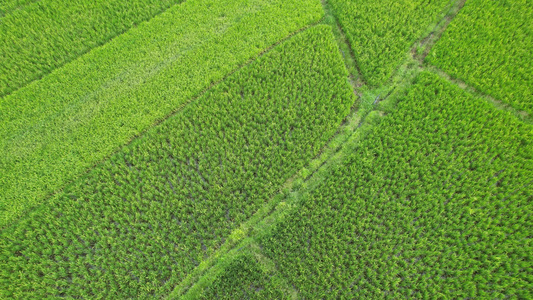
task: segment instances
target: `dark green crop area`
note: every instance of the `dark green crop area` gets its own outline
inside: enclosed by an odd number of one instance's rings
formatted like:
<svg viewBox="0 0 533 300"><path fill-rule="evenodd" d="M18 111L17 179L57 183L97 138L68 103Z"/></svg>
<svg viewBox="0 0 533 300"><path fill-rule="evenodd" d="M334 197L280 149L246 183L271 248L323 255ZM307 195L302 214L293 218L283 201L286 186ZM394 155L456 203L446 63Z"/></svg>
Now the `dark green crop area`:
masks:
<svg viewBox="0 0 533 300"><path fill-rule="evenodd" d="M503 1L469 0L437 43L428 57L428 61L452 75L467 82L476 88L517 109L533 115L533 21L533 3L527 0L515 1Z"/></svg>
<svg viewBox="0 0 533 300"><path fill-rule="evenodd" d="M0 0L0 299L261 299L533 299L533 201L532 10L531 1L445 0L410 1L326 0L134 0L118 1Z"/></svg>
<svg viewBox="0 0 533 300"><path fill-rule="evenodd" d="M345 79L347 74L329 27L319 25L272 49L269 53L234 74L178 113L95 168L31 214L2 232L1 283L0 289L4 297L35 298L69 296L87 298L162 297L228 238L232 230L249 217L278 190L281 185L315 155L333 134L355 100Z"/></svg>
<svg viewBox="0 0 533 300"><path fill-rule="evenodd" d="M431 73L421 73L406 93L399 98L397 107L388 112L336 169L332 171L316 189L310 192L300 205L268 234L258 239L265 255L274 260L280 270L297 289L300 297L306 299L338 298L443 299L485 298L530 298L533 287L530 276L532 265L531 221L533 193L533 127L523 124L508 113L493 109L492 105L472 96Z"/></svg>

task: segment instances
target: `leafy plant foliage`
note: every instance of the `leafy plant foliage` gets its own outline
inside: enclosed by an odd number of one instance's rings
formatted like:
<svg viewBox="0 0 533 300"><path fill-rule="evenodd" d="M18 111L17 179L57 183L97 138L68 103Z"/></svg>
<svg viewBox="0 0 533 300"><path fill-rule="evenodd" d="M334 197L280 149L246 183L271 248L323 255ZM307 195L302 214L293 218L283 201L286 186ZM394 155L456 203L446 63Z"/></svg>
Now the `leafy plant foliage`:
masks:
<svg viewBox="0 0 533 300"><path fill-rule="evenodd" d="M315 26L276 47L264 56L234 74L178 113L98 166L41 207L2 232L0 289L4 297L39 298L64 296L90 298L140 298L164 296L189 272L224 241L232 231L275 193L286 180L314 156L332 135L353 104L354 98L346 79L347 74L330 28L326 26Z"/></svg>
<svg viewBox="0 0 533 300"><path fill-rule="evenodd" d="M300 296L305 299L380 298L402 299L413 298L531 298L533 289L531 275L533 246L531 242L533 190L533 127L523 123L507 112L501 111L431 73L421 73L416 82L399 100L398 107L383 118L358 145L356 150L318 186L284 222L276 225L274 230L260 238L264 254L276 262L279 269L298 290Z"/></svg>
<svg viewBox="0 0 533 300"><path fill-rule="evenodd" d="M27 5L37 1L39 0L2 0L0 3L0 17L3 17L8 14L12 12L23 8Z"/></svg>

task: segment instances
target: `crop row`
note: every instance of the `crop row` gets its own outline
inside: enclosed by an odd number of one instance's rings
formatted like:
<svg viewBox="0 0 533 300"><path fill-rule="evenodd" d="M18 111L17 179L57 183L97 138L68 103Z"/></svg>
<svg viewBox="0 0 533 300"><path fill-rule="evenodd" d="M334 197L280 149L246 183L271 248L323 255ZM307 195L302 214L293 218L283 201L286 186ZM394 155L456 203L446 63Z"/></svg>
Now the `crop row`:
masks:
<svg viewBox="0 0 533 300"><path fill-rule="evenodd" d="M531 241L533 202L533 128L507 112L499 110L431 73L421 73L406 93L400 97L396 109L389 111L338 167L333 169L284 221L274 226L274 230L259 238L263 253L275 262L279 269L304 299L403 298L518 298L529 299L533 290L531 276L533 245Z"/></svg>
<svg viewBox="0 0 533 300"><path fill-rule="evenodd" d="M234 0L198 0L187 1L144 23L26 87L1 99L0 138L0 227L4 227L32 207L42 202L45 196L70 181L150 126L179 108L202 91L272 45L296 31L318 20L323 14L319 0L253 0L245 2Z"/></svg>
<svg viewBox="0 0 533 300"><path fill-rule="evenodd" d="M333 134L355 100L346 79L347 73L330 28L326 26L317 26L300 33L229 77L178 113L144 135L70 185L48 202L1 233L2 249L0 260L0 291L4 297L39 298L63 296L89 298L140 298L164 296L206 257L222 244L233 229L249 217L278 190L283 183L314 156Z"/></svg>
<svg viewBox="0 0 533 300"><path fill-rule="evenodd" d="M391 1L343 0L328 0L331 4L334 12L347 37L354 54L362 76L372 86L378 86L391 76L394 69L402 62L413 43L422 35L429 25L433 23L450 1L446 0L433 0L415 1L411 0Z"/></svg>
<svg viewBox="0 0 533 300"><path fill-rule="evenodd" d="M0 24L0 57L4 58L0 62L0 98L12 92L34 80L38 79L93 48L102 45L111 39L144 21L149 19L183 0L131 0L91 1L77 0L73 1L51 0L43 0L26 6L11 13L2 18ZM11 6L19 7L21 3L11 3Z"/></svg>
<svg viewBox="0 0 533 300"><path fill-rule="evenodd" d="M529 114L533 114L533 59L531 52L531 46L533 42L533 4L528 0L510 1L469 0L447 28L442 37L436 44L427 58L428 61L452 75L463 80L477 89Z"/></svg>

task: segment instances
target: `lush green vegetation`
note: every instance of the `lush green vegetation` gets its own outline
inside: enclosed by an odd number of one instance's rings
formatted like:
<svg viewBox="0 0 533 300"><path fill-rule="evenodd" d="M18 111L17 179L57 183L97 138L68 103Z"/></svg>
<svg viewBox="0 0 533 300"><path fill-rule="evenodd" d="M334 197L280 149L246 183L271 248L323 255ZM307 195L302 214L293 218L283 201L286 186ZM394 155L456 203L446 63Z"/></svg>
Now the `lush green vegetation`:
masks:
<svg viewBox="0 0 533 300"><path fill-rule="evenodd" d="M2 231L0 290L4 297L27 298L62 297L140 298L165 296L189 272L230 237L231 231L248 218L277 191L283 183L320 151L349 111L355 99L346 80L347 73L329 26L315 26L274 48L267 54L235 73L194 102L126 147L67 187L47 203Z"/></svg>
<svg viewBox="0 0 533 300"><path fill-rule="evenodd" d="M2 18L0 22L0 54L3 58L0 62L0 97L13 92L32 81L36 80L94 48L103 44L141 22L149 19L182 0L122 0L100 1L72 0L68 1L58 0L43 0L24 7L27 1L11 1L5 4L4 11L11 11L18 7L23 7Z"/></svg>
<svg viewBox="0 0 533 300"><path fill-rule="evenodd" d="M388 108L378 123L370 128L367 134L347 156L339 167L332 170L315 189L309 192L299 205L267 234L259 238L263 254L272 259L286 278L298 291L298 296L305 299L332 298L451 299L474 298L531 298L533 289L531 277L533 245L530 238L533 190L533 128L506 112L495 109L491 104L470 95L459 88L431 73L421 73L414 84L399 100L396 108Z"/></svg>
<svg viewBox="0 0 533 300"><path fill-rule="evenodd" d="M533 114L533 57L531 51L533 43L533 4L528 0L505 1L469 0L448 28L432 50L427 60L452 75L467 82L482 92L489 94L519 110Z"/></svg>
<svg viewBox="0 0 533 300"><path fill-rule="evenodd" d="M413 1L412 0L390 1L342 0L328 0L338 20L346 34L363 77L370 86L378 86L384 82L402 62L413 43L426 31L429 25L436 22L438 16L442 15L443 9L451 2L447 0Z"/></svg>
<svg viewBox="0 0 533 300"><path fill-rule="evenodd" d="M40 80L0 100L0 171L2 175L0 179L0 228L20 216L30 208L42 202L45 196L62 186L111 153L158 120L162 119L235 69L291 33L319 20L323 13L318 0L286 0L282 1L252 0L245 3L235 0L200 0L185 2L146 22Z"/></svg>
<svg viewBox="0 0 533 300"><path fill-rule="evenodd" d="M256 0L139 0L117 1L0 0L0 58L0 98L0 299L98 298L103 299L486 299L532 299L533 134L530 55L532 6L526 1L466 1Z"/></svg>

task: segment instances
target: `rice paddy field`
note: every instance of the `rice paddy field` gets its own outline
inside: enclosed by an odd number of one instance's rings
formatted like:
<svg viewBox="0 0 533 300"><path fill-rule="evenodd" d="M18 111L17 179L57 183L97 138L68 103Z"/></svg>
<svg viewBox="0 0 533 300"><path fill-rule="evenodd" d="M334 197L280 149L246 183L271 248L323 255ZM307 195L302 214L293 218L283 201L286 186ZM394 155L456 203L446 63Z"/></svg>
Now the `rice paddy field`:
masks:
<svg viewBox="0 0 533 300"><path fill-rule="evenodd" d="M0 299L529 299L533 298L533 46L533 5L530 1L442 0L412 1L326 0L151 0L106 1L0 0Z"/></svg>

